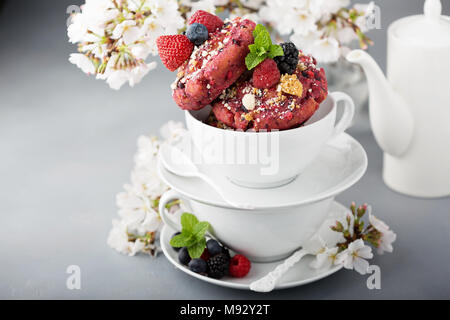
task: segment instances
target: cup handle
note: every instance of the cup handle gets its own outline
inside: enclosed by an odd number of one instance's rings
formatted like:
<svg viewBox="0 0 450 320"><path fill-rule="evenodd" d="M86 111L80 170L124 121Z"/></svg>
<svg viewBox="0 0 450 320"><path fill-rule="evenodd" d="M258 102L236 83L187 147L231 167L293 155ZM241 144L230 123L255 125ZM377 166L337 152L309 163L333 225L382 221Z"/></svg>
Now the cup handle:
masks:
<svg viewBox="0 0 450 320"><path fill-rule="evenodd" d="M338 136L351 126L355 113L355 106L352 98L348 95L342 92L331 92L330 95L336 103L336 107L338 107L338 103L342 101L343 103L344 111L341 118L337 122L333 132L331 138Z"/></svg>
<svg viewBox="0 0 450 320"><path fill-rule="evenodd" d="M180 199L183 199L183 196L176 191L172 189L165 192L161 197L159 203L159 213L165 225L167 225L173 229L177 231L181 231L182 228L179 222L175 222L172 216L168 213L166 209L166 205L172 201ZM186 201L183 203L187 205Z"/></svg>

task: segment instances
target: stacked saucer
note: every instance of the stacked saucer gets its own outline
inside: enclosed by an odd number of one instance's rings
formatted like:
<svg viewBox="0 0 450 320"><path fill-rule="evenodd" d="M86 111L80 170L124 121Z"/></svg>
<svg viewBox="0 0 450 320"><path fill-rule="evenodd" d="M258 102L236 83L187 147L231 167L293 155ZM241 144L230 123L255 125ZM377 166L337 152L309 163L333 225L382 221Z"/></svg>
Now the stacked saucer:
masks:
<svg viewBox="0 0 450 320"><path fill-rule="evenodd" d="M199 220L208 221L212 227L212 234L233 251L244 254L255 264L273 262L287 257L318 231L333 211L342 210L342 206L334 201L335 197L355 184L365 173L367 166L367 156L361 145L344 131L352 121L354 110L353 101L343 93L331 93L313 117L303 127L279 132L241 132L221 129L209 126L203 122L209 110L185 113L189 134L180 142L161 153L158 168L160 177L171 189L160 199L160 211L166 226L161 239L164 252L172 263L177 264L170 251L170 247L164 240L169 232L179 229L179 223L164 211L166 203L179 198ZM279 285L286 287L302 284L322 276L312 273L311 278L292 280ZM338 100L344 102L343 115L336 121ZM238 287L228 283L223 285Z"/></svg>

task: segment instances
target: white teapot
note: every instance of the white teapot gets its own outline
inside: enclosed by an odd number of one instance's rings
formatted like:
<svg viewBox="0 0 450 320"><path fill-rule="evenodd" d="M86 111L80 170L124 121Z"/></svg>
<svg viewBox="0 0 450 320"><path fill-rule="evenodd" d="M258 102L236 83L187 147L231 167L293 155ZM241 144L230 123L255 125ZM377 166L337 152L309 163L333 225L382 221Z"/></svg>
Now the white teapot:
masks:
<svg viewBox="0 0 450 320"><path fill-rule="evenodd" d="M347 58L350 62L360 64L367 75L370 93L369 108L372 129L378 143L385 153L384 158L383 179L388 186L397 191L412 196L432 198L450 196L450 17L442 16L442 6L440 0L426 0L424 15L409 16L394 22L388 29L388 51L387 80L376 63L365 51L357 50L350 52Z"/></svg>

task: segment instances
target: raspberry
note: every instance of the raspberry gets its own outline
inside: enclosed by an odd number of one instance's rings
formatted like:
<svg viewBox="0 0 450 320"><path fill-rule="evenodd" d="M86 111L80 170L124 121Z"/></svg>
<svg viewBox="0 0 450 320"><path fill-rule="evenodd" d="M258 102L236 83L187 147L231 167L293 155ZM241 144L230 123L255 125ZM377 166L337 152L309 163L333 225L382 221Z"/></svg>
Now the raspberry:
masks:
<svg viewBox="0 0 450 320"><path fill-rule="evenodd" d="M266 59L255 68L253 75L253 86L260 89L266 89L270 88L278 83L280 79L280 72L278 69L276 62L272 59Z"/></svg>
<svg viewBox="0 0 450 320"><path fill-rule="evenodd" d="M209 260L211 256L207 248L205 248L200 258L204 260L204 261L208 261Z"/></svg>
<svg viewBox="0 0 450 320"><path fill-rule="evenodd" d="M295 45L294 44L289 42L290 43L285 43L281 44L284 54L283 56L275 57L275 61L277 64L279 69L282 74L293 74L296 70L299 59L299 52Z"/></svg>
<svg viewBox="0 0 450 320"><path fill-rule="evenodd" d="M194 47L194 44L190 42L188 38L184 35L169 35L158 37L156 41L160 57L163 63L170 71L174 71L178 68L188 59L189 59Z"/></svg>
<svg viewBox="0 0 450 320"><path fill-rule="evenodd" d="M191 17L188 22L189 26L190 25L194 23L197 23L205 25L209 33L212 33L223 26L223 21L217 16L202 10L197 10Z"/></svg>
<svg viewBox="0 0 450 320"><path fill-rule="evenodd" d="M228 273L229 265L229 261L225 254L221 253L211 258L207 261L208 267L208 276L216 279L220 279Z"/></svg>
<svg viewBox="0 0 450 320"><path fill-rule="evenodd" d="M251 268L251 263L245 256L241 255L238 254L233 257L230 262L229 269L229 274L234 277L241 278L247 275Z"/></svg>

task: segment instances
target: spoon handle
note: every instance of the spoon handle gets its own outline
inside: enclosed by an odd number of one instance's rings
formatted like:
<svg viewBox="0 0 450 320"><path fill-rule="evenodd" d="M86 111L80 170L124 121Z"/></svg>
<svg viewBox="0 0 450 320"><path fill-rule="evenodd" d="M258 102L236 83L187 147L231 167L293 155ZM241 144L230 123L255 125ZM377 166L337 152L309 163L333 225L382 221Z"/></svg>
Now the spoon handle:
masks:
<svg viewBox="0 0 450 320"><path fill-rule="evenodd" d="M233 207L243 209L253 209L253 207L252 206L247 204L237 203L233 201L228 199L228 198L224 193L222 189L209 177L206 175L202 173L198 172L197 176L211 186L227 204L228 204Z"/></svg>
<svg viewBox="0 0 450 320"><path fill-rule="evenodd" d="M293 254L282 263L278 265L275 269L262 278L251 283L249 288L253 291L260 292L270 292L275 288L276 284L287 272L289 270L305 256L309 253L305 249L300 249Z"/></svg>

